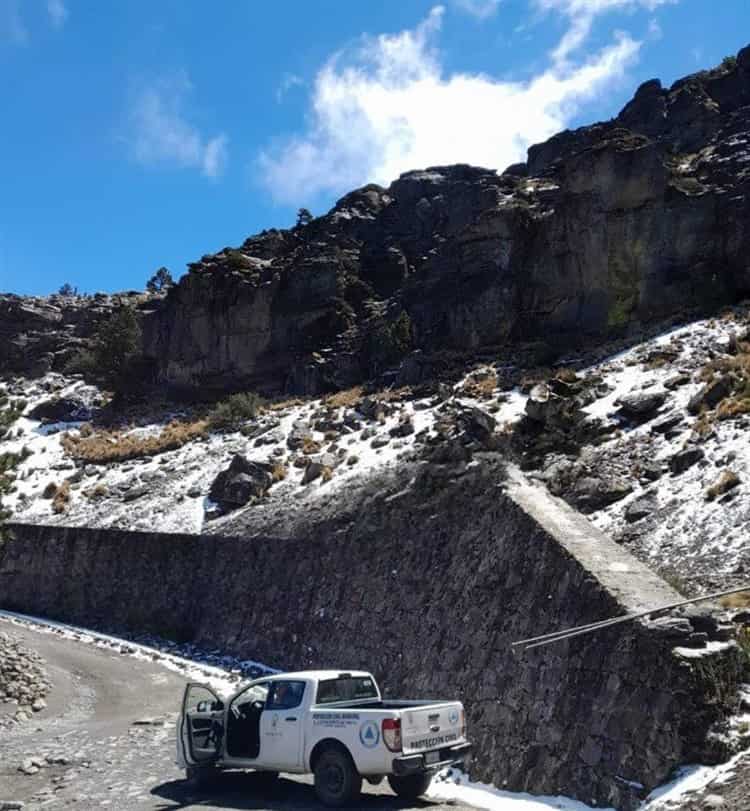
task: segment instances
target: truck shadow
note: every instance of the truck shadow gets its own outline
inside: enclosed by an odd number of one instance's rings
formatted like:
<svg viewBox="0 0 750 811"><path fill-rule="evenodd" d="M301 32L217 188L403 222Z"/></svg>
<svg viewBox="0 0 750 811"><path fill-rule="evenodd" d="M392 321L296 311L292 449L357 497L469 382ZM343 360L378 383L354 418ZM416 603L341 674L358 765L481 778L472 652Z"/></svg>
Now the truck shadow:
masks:
<svg viewBox="0 0 750 811"><path fill-rule="evenodd" d="M229 809L265 811L298 811L302 809L320 811L326 809L316 798L312 784L298 781L289 776L281 777L271 785L261 775L250 772L225 772L214 780L209 786L198 787L188 780L176 780L163 783L151 789L151 794L166 801L153 807L161 811L177 811L181 809ZM375 788L364 782L362 792L355 804L346 807L351 811L379 811L434 808L440 803L427 800L405 801L387 792L387 783Z"/></svg>

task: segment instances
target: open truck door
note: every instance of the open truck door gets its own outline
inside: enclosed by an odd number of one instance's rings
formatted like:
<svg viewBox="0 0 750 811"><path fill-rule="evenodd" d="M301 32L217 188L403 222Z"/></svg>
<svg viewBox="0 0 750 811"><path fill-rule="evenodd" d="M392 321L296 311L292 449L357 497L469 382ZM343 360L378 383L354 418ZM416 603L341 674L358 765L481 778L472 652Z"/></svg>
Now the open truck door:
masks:
<svg viewBox="0 0 750 811"><path fill-rule="evenodd" d="M178 738L184 763L189 767L209 766L216 762L222 753L225 729L225 712L224 703L213 690L204 684L191 683L186 686L183 700L179 734Z"/></svg>

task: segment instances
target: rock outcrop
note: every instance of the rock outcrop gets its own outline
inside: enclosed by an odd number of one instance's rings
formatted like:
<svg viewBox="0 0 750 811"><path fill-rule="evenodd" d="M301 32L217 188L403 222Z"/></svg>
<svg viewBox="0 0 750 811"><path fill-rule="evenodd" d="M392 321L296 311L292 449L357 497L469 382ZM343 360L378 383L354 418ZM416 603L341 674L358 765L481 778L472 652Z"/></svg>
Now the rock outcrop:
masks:
<svg viewBox="0 0 750 811"><path fill-rule="evenodd" d="M349 384L402 363L401 382L413 382L429 368L422 353L445 349L469 351L485 346L541 339L556 348L585 338L625 332L645 323L733 300L750 292L748 181L750 177L750 47L718 68L694 74L666 89L656 80L645 83L615 119L556 136L529 150L528 162L503 173L462 165L407 172L386 188L370 185L344 196L327 215L290 230L271 230L197 261L147 322L145 350L156 361L160 381L183 388L254 388L312 393Z"/></svg>
<svg viewBox="0 0 750 811"><path fill-rule="evenodd" d="M124 305L147 311L150 303L159 299L158 295L132 291L113 295L100 293L90 297L74 295L54 295L47 297L24 297L11 294L0 294L0 373L22 373L31 377L41 376L51 371L62 372L77 353L89 347L92 338L101 325L105 324L116 308Z"/></svg>

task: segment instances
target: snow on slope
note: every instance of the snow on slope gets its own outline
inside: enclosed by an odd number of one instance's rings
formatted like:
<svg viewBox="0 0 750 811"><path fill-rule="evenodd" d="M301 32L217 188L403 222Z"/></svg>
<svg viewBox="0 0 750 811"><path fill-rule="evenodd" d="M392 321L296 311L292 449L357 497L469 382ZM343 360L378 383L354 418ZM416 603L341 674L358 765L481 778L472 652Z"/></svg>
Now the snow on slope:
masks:
<svg viewBox="0 0 750 811"><path fill-rule="evenodd" d="M679 576L687 585L713 586L741 576L750 565L750 444L747 440L750 415L713 423L712 432L698 443L704 458L676 476L669 473L668 462L691 438L698 417L688 414L687 403L702 386L697 373L710 360L724 353L732 335L748 327L748 310L739 306L730 317L699 321L667 332L577 372L582 379L601 377L598 396L584 411L617 427L601 444L586 445L562 458L581 466L587 475L618 475L633 488L628 496L589 515L592 521L660 572ZM320 399L289 405L266 415L269 430L251 439L239 432L216 433L160 455L109 465L75 464L62 450L59 430L79 431L80 424L46 425L23 417L13 430L14 439L0 443L0 451L27 448L30 454L18 470L16 491L3 499L18 520L150 530L198 532L205 528L214 508L207 496L211 483L237 452L255 461L281 462L287 466L287 478L272 487L264 503L293 500L303 509L314 506L317 498L385 467L398 465L404 455L413 453L421 432L432 437L445 407L442 396L423 399L390 398L388 393L380 396L386 409L379 420L356 411L358 403L332 408ZM453 403L478 407L492 413L499 425L516 422L523 413L526 397L516 389L501 391L490 386L480 395L467 384L495 372L491 365L473 370L449 392ZM301 428L336 458L332 480L302 484L304 471L292 463L301 452L291 449L290 435ZM28 410L56 393L94 400L98 393L80 382L51 375L39 381L11 381L10 389L29 398ZM657 414L640 425L621 423L616 415L618 398L634 391L664 391L667 400ZM72 478L70 508L62 515L53 514L51 501L40 497L47 483ZM707 502L704 492L726 468L738 475L741 484L726 497ZM648 491L655 499L649 514L633 522L629 506ZM133 429L133 434L157 433L175 414L161 414ZM322 414L329 420L348 422L333 440L314 428ZM654 431L654 422L673 413L680 420L670 433ZM650 480L639 472L645 462L660 469L657 481ZM389 435L407 417L415 430L403 436ZM553 458L550 454L537 472L543 479ZM102 495L92 500L83 494L96 486Z"/></svg>

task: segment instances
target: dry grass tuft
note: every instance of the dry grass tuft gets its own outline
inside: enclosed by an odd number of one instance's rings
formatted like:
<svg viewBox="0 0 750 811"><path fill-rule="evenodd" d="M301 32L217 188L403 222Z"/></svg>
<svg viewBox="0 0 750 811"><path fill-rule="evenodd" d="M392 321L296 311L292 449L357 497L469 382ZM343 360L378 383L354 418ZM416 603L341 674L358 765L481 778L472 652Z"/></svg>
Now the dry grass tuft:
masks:
<svg viewBox="0 0 750 811"><path fill-rule="evenodd" d="M103 483L97 483L95 486L84 491L83 495L92 500L102 499L108 495L108 487Z"/></svg>
<svg viewBox="0 0 750 811"><path fill-rule="evenodd" d="M323 466L321 470L321 478L323 482L329 482L333 477L333 470L328 466Z"/></svg>
<svg viewBox="0 0 750 811"><path fill-rule="evenodd" d="M336 408L345 407L352 408L363 398L363 387L360 385L334 393L325 398L324 403L331 408Z"/></svg>
<svg viewBox="0 0 750 811"><path fill-rule="evenodd" d="M303 440L301 449L303 454L307 455L316 454L321 451L321 444L315 440L311 437L305 437Z"/></svg>
<svg viewBox="0 0 750 811"><path fill-rule="evenodd" d="M284 464L277 462L273 466L271 473L272 479L274 483L284 480L287 476L288 470Z"/></svg>
<svg viewBox="0 0 750 811"><path fill-rule="evenodd" d="M465 396L481 400L487 400L492 398L498 385L498 379L495 371L488 371L476 374L467 379L460 389L460 393Z"/></svg>
<svg viewBox="0 0 750 811"><path fill-rule="evenodd" d="M705 500L711 501L724 494L736 487L740 485L740 479L738 475L729 469L725 469L720 475L716 482L705 490Z"/></svg>
<svg viewBox="0 0 750 811"><path fill-rule="evenodd" d="M78 437L65 434L61 441L64 450L70 457L95 464L104 464L157 455L164 452L178 449L189 442L206 435L209 425L204 419L194 422L173 422L166 426L158 435L142 437L107 431L95 432L87 437Z"/></svg>
<svg viewBox="0 0 750 811"><path fill-rule="evenodd" d="M69 481L65 481L57 490L52 502L52 509L54 513L59 514L66 512L69 506L71 498L70 485Z"/></svg>
<svg viewBox="0 0 750 811"><path fill-rule="evenodd" d="M750 608L750 590L741 592L721 598L720 603L725 609L739 609Z"/></svg>
<svg viewBox="0 0 750 811"><path fill-rule="evenodd" d="M281 399L277 399L268 403L266 407L271 411L280 411L292 407L304 405L310 401L313 397L288 397Z"/></svg>

